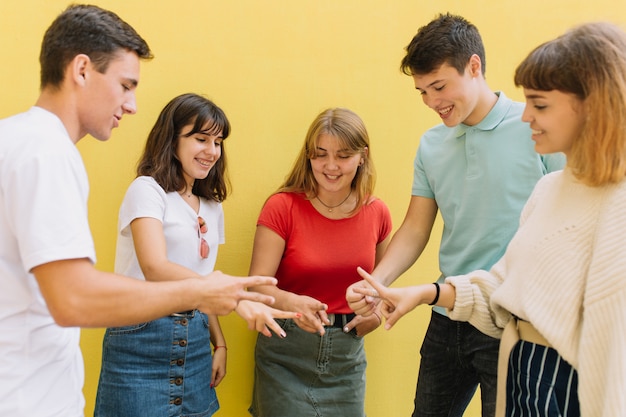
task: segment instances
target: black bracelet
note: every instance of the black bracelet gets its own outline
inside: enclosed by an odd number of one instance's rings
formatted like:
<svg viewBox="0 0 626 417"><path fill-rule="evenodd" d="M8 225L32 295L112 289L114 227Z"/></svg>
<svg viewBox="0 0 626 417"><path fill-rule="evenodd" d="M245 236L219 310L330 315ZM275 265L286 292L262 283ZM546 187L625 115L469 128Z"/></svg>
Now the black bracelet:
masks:
<svg viewBox="0 0 626 417"><path fill-rule="evenodd" d="M436 295L434 299L429 305L431 305L431 306L436 304L439 298L440 294L440 286L438 282L434 282L433 284L435 285L436 289Z"/></svg>

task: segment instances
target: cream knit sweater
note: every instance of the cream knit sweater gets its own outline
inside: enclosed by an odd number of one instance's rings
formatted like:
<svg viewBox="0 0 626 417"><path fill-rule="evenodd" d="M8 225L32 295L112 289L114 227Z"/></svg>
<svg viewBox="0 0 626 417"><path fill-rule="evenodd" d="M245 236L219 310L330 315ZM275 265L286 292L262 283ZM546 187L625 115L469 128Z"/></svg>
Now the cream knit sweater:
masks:
<svg viewBox="0 0 626 417"><path fill-rule="evenodd" d="M512 314L529 321L578 372L579 382L578 391L582 417L595 417L626 416L626 180L619 184L603 187L582 186L567 169L546 176L540 180L523 210L519 229L509 245L502 259L489 271L478 271L462 276L449 277L445 280L456 288L455 307L448 312L451 319L469 322L487 335L499 338Z"/></svg>

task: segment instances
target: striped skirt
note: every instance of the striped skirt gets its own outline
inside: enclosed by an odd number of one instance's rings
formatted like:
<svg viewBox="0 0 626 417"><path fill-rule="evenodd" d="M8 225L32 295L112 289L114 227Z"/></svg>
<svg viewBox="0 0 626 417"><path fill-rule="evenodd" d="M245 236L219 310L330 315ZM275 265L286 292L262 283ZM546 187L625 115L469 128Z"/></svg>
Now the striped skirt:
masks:
<svg viewBox="0 0 626 417"><path fill-rule="evenodd" d="M574 368L561 357L555 349L521 340L514 346L509 358L507 380L506 417L576 417L580 416L577 388L578 384L577 373Z"/></svg>

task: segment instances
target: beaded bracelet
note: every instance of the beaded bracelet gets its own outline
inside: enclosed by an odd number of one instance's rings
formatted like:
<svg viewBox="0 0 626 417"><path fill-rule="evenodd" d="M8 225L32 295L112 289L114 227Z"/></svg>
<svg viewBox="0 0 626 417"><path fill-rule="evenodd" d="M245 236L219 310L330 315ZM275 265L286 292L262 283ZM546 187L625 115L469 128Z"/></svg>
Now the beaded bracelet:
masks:
<svg viewBox="0 0 626 417"><path fill-rule="evenodd" d="M439 298L440 294L440 287L439 283L435 282L433 284L435 285L436 289L436 295L434 299L429 305L431 305L431 306L436 304Z"/></svg>

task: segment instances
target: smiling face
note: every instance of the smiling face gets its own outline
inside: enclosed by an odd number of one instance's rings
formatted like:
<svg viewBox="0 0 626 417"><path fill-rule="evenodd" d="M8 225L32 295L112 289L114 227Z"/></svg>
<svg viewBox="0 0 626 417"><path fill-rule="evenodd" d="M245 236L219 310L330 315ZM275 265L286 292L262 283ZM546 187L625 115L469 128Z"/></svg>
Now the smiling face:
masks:
<svg viewBox="0 0 626 417"><path fill-rule="evenodd" d="M426 74L413 74L413 78L416 89L421 93L424 104L438 113L443 123L450 128L462 123L469 125L474 125L481 121L485 115L479 105L479 101L482 96L482 76L479 58L475 54L470 60L462 75L453 67L446 63L442 64L438 69Z"/></svg>
<svg viewBox="0 0 626 417"><path fill-rule="evenodd" d="M205 130L188 136L193 129L193 123L185 126L181 129L176 149L176 155L182 166L183 174L186 184L193 184L194 180L206 178L209 173L221 156L223 136L221 131L216 133ZM209 122L204 128L208 130L211 127Z"/></svg>
<svg viewBox="0 0 626 417"><path fill-rule="evenodd" d="M99 140L106 140L110 138L113 128L118 127L123 115L137 113L135 92L139 79L140 60L136 53L122 50L117 57L110 61L105 73L98 72L90 61L86 63L83 72L84 83L78 109L79 133L81 137L88 134Z"/></svg>
<svg viewBox="0 0 626 417"><path fill-rule="evenodd" d="M329 204L338 199L344 198L350 191L352 182L356 175L358 167L362 163L363 159L360 153L348 149L344 149L339 139L335 136L323 133L318 138L315 156L310 162L314 177L318 184L318 195L323 199L325 196Z"/></svg>
<svg viewBox="0 0 626 417"><path fill-rule="evenodd" d="M562 152L567 156L574 142L582 130L585 118L581 99L570 93L564 93L558 90L544 91L524 88L524 94L526 98L526 105L522 117L523 121L529 123L532 130L532 138L535 142L535 149L538 153L543 154Z"/></svg>

